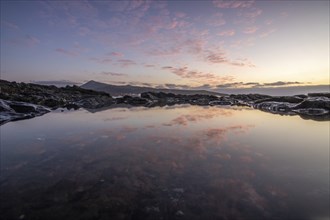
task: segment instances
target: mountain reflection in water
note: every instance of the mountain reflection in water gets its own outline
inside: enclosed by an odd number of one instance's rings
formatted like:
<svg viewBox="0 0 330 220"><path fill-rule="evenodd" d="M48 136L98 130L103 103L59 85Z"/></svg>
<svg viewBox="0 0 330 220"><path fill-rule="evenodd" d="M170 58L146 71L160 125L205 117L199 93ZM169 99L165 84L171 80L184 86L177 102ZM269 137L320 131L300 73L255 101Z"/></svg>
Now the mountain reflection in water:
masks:
<svg viewBox="0 0 330 220"><path fill-rule="evenodd" d="M231 108L188 106L183 105L160 108L116 108L94 113L83 110L51 113L34 119L8 123L1 127L1 142L0 213L4 219L170 219L329 219L329 122L319 122L302 119L298 116L284 116L274 115L246 108Z"/></svg>

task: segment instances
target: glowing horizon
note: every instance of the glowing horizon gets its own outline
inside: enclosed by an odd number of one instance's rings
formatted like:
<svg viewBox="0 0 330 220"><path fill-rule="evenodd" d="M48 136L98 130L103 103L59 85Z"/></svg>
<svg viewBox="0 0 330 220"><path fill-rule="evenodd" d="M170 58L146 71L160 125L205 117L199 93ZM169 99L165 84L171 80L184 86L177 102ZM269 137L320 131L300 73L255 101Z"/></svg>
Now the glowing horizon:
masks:
<svg viewBox="0 0 330 220"><path fill-rule="evenodd" d="M215 0L213 1L116 1L57 1L23 2L1 1L1 79L16 81L57 81L66 80L81 83L91 80L117 84L124 83L169 87L232 88L271 87L292 86L329 85L329 1L227 1Z"/></svg>

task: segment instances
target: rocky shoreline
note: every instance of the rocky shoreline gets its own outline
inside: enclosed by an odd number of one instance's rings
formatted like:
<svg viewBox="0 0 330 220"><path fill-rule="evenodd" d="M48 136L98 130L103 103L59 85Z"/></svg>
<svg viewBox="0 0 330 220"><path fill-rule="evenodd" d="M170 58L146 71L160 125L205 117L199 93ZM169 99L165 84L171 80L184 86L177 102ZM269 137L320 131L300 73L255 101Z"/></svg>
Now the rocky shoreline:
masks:
<svg viewBox="0 0 330 220"><path fill-rule="evenodd" d="M58 108L77 109L81 108L90 109L100 109L120 104L124 104L132 106L140 106L149 107L184 104L207 106L225 105L226 106L246 106L275 114L288 115L300 115L303 119L324 120L330 120L330 93L312 93L307 95L285 96L272 96L257 94L246 94L221 96L207 95L186 95L158 92L145 92L140 94L140 96L126 96L115 98L108 93L95 91L81 88L77 86L68 86L60 88L53 86L49 86L34 84L10 82L4 80L0 80L0 125L10 121L26 119L42 115Z"/></svg>

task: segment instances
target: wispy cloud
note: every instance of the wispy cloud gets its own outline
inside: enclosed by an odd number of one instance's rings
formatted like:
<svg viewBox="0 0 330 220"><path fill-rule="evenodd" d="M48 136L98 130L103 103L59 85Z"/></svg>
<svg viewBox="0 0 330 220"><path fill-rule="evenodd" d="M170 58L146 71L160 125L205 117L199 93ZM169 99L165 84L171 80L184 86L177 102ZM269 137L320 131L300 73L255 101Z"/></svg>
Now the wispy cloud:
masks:
<svg viewBox="0 0 330 220"><path fill-rule="evenodd" d="M259 37L264 38L270 35L276 31L276 29L274 28L272 29L271 29L261 33L259 36Z"/></svg>
<svg viewBox="0 0 330 220"><path fill-rule="evenodd" d="M279 81L275 82L267 83L249 82L246 83L242 82L236 82L220 84L215 87L220 88L256 88L273 87L290 86L295 85L299 85L306 84L308 83L298 82L297 81L293 82L288 81L286 82L282 81Z"/></svg>
<svg viewBox="0 0 330 220"><path fill-rule="evenodd" d="M226 0L214 0L213 3L213 5L219 8L247 8L251 7L254 3L256 1L244 1Z"/></svg>
<svg viewBox="0 0 330 220"><path fill-rule="evenodd" d="M82 36L86 36L92 33L92 32L89 28L85 27L79 27L78 31L78 35Z"/></svg>
<svg viewBox="0 0 330 220"><path fill-rule="evenodd" d="M117 52L112 52L108 53L108 55L116 57L122 57L125 55L123 53Z"/></svg>
<svg viewBox="0 0 330 220"><path fill-rule="evenodd" d="M211 63L218 64L226 64L241 67L255 67L255 66L252 62L245 58L246 59L242 59L232 60L227 57L226 53L219 51L221 52L212 52L210 51L206 57L206 60Z"/></svg>
<svg viewBox="0 0 330 220"><path fill-rule="evenodd" d="M1 22L1 26L3 26L11 29L18 30L20 29L19 26L12 22L7 21L3 20Z"/></svg>
<svg viewBox="0 0 330 220"><path fill-rule="evenodd" d="M207 54L206 60L212 63L228 63L228 60L226 54L223 52L218 52L216 53L210 52L208 56Z"/></svg>
<svg viewBox="0 0 330 220"><path fill-rule="evenodd" d="M213 84L217 82L229 82L233 80L234 78L231 76L219 76L216 74L209 72L205 72L193 70L190 70L187 66L181 67L177 67L165 66L161 69L168 70L172 73L182 78L186 79L190 79L195 81L202 80L210 84Z"/></svg>
<svg viewBox="0 0 330 220"><path fill-rule="evenodd" d="M253 34L254 33L259 29L255 26L251 26L253 27L246 27L243 31L243 33L248 34Z"/></svg>
<svg viewBox="0 0 330 220"><path fill-rule="evenodd" d="M181 52L181 48L177 47L169 48L164 49L154 48L150 51L148 53L149 55L158 56L170 56L179 54Z"/></svg>
<svg viewBox="0 0 330 220"><path fill-rule="evenodd" d="M249 47L255 45L255 42L256 38L251 35L250 35L251 37L244 39L237 40L233 41L230 45L230 47L238 49L246 47Z"/></svg>
<svg viewBox="0 0 330 220"><path fill-rule="evenodd" d="M117 76L118 77L127 76L127 74L114 72L108 72L104 71L99 74L106 75Z"/></svg>
<svg viewBox="0 0 330 220"><path fill-rule="evenodd" d="M119 59L121 60L117 60L117 63L122 67L127 67L136 65L138 64L134 61L129 59Z"/></svg>
<svg viewBox="0 0 330 220"><path fill-rule="evenodd" d="M25 39L26 41L29 46L33 46L40 43L40 40L37 38L27 34L26 36L25 34Z"/></svg>
<svg viewBox="0 0 330 220"><path fill-rule="evenodd" d="M54 50L57 52L65 55L72 56L78 56L79 54L78 53L74 51L68 50L62 48L58 48Z"/></svg>
<svg viewBox="0 0 330 220"><path fill-rule="evenodd" d="M156 65L152 64L145 64L144 67L151 68L156 67Z"/></svg>
<svg viewBox="0 0 330 220"><path fill-rule="evenodd" d="M215 86L218 88L240 88L246 86L259 86L260 84L256 82L250 82L246 83L240 82L234 82L232 83L228 83L222 84Z"/></svg>
<svg viewBox="0 0 330 220"><path fill-rule="evenodd" d="M231 29L232 30L227 30L219 32L218 35L221 36L234 36L235 34L235 30Z"/></svg>
<svg viewBox="0 0 330 220"><path fill-rule="evenodd" d="M257 8L254 8L248 11L243 14L244 17L252 19L257 17L262 14L263 11L261 9Z"/></svg>
<svg viewBox="0 0 330 220"><path fill-rule="evenodd" d="M277 81L277 82L268 83L264 83L264 84L260 86L279 86L294 85L299 85L304 83L301 82L296 82L298 81L292 82L288 81L288 82L281 81Z"/></svg>
<svg viewBox="0 0 330 220"><path fill-rule="evenodd" d="M90 60L97 63L102 64L110 64L112 63L112 59L110 58L104 57L106 58L99 58L93 57L88 59Z"/></svg>
<svg viewBox="0 0 330 220"><path fill-rule="evenodd" d="M37 38L28 34L26 34L26 35L12 39L6 42L13 45L20 46L33 47L39 44L41 41Z"/></svg>
<svg viewBox="0 0 330 220"><path fill-rule="evenodd" d="M211 17L206 23L211 26L216 27L221 26L226 24L226 22L224 18L222 13L217 13L211 16Z"/></svg>
<svg viewBox="0 0 330 220"><path fill-rule="evenodd" d="M183 67L179 68L173 68L172 67L171 72L178 76L183 77L181 78L198 79L202 78L207 79L212 79L216 78L216 75L212 73L206 73L198 71L189 70L188 67Z"/></svg>

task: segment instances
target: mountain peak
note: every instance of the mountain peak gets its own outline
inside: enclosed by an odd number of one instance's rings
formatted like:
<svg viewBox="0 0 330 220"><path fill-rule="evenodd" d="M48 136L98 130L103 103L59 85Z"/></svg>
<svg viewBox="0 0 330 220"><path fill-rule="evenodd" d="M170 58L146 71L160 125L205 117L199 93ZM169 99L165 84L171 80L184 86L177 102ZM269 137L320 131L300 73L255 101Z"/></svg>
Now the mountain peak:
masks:
<svg viewBox="0 0 330 220"><path fill-rule="evenodd" d="M159 89L151 87L145 87L129 85L113 85L95 81L91 80L81 86L82 88L87 89L105 92L110 94L113 96L123 95L140 94L144 92L159 92L170 93L179 94L190 95L197 94L204 95L202 94L213 95L222 95L222 94L214 92L203 90L194 90L172 89Z"/></svg>

